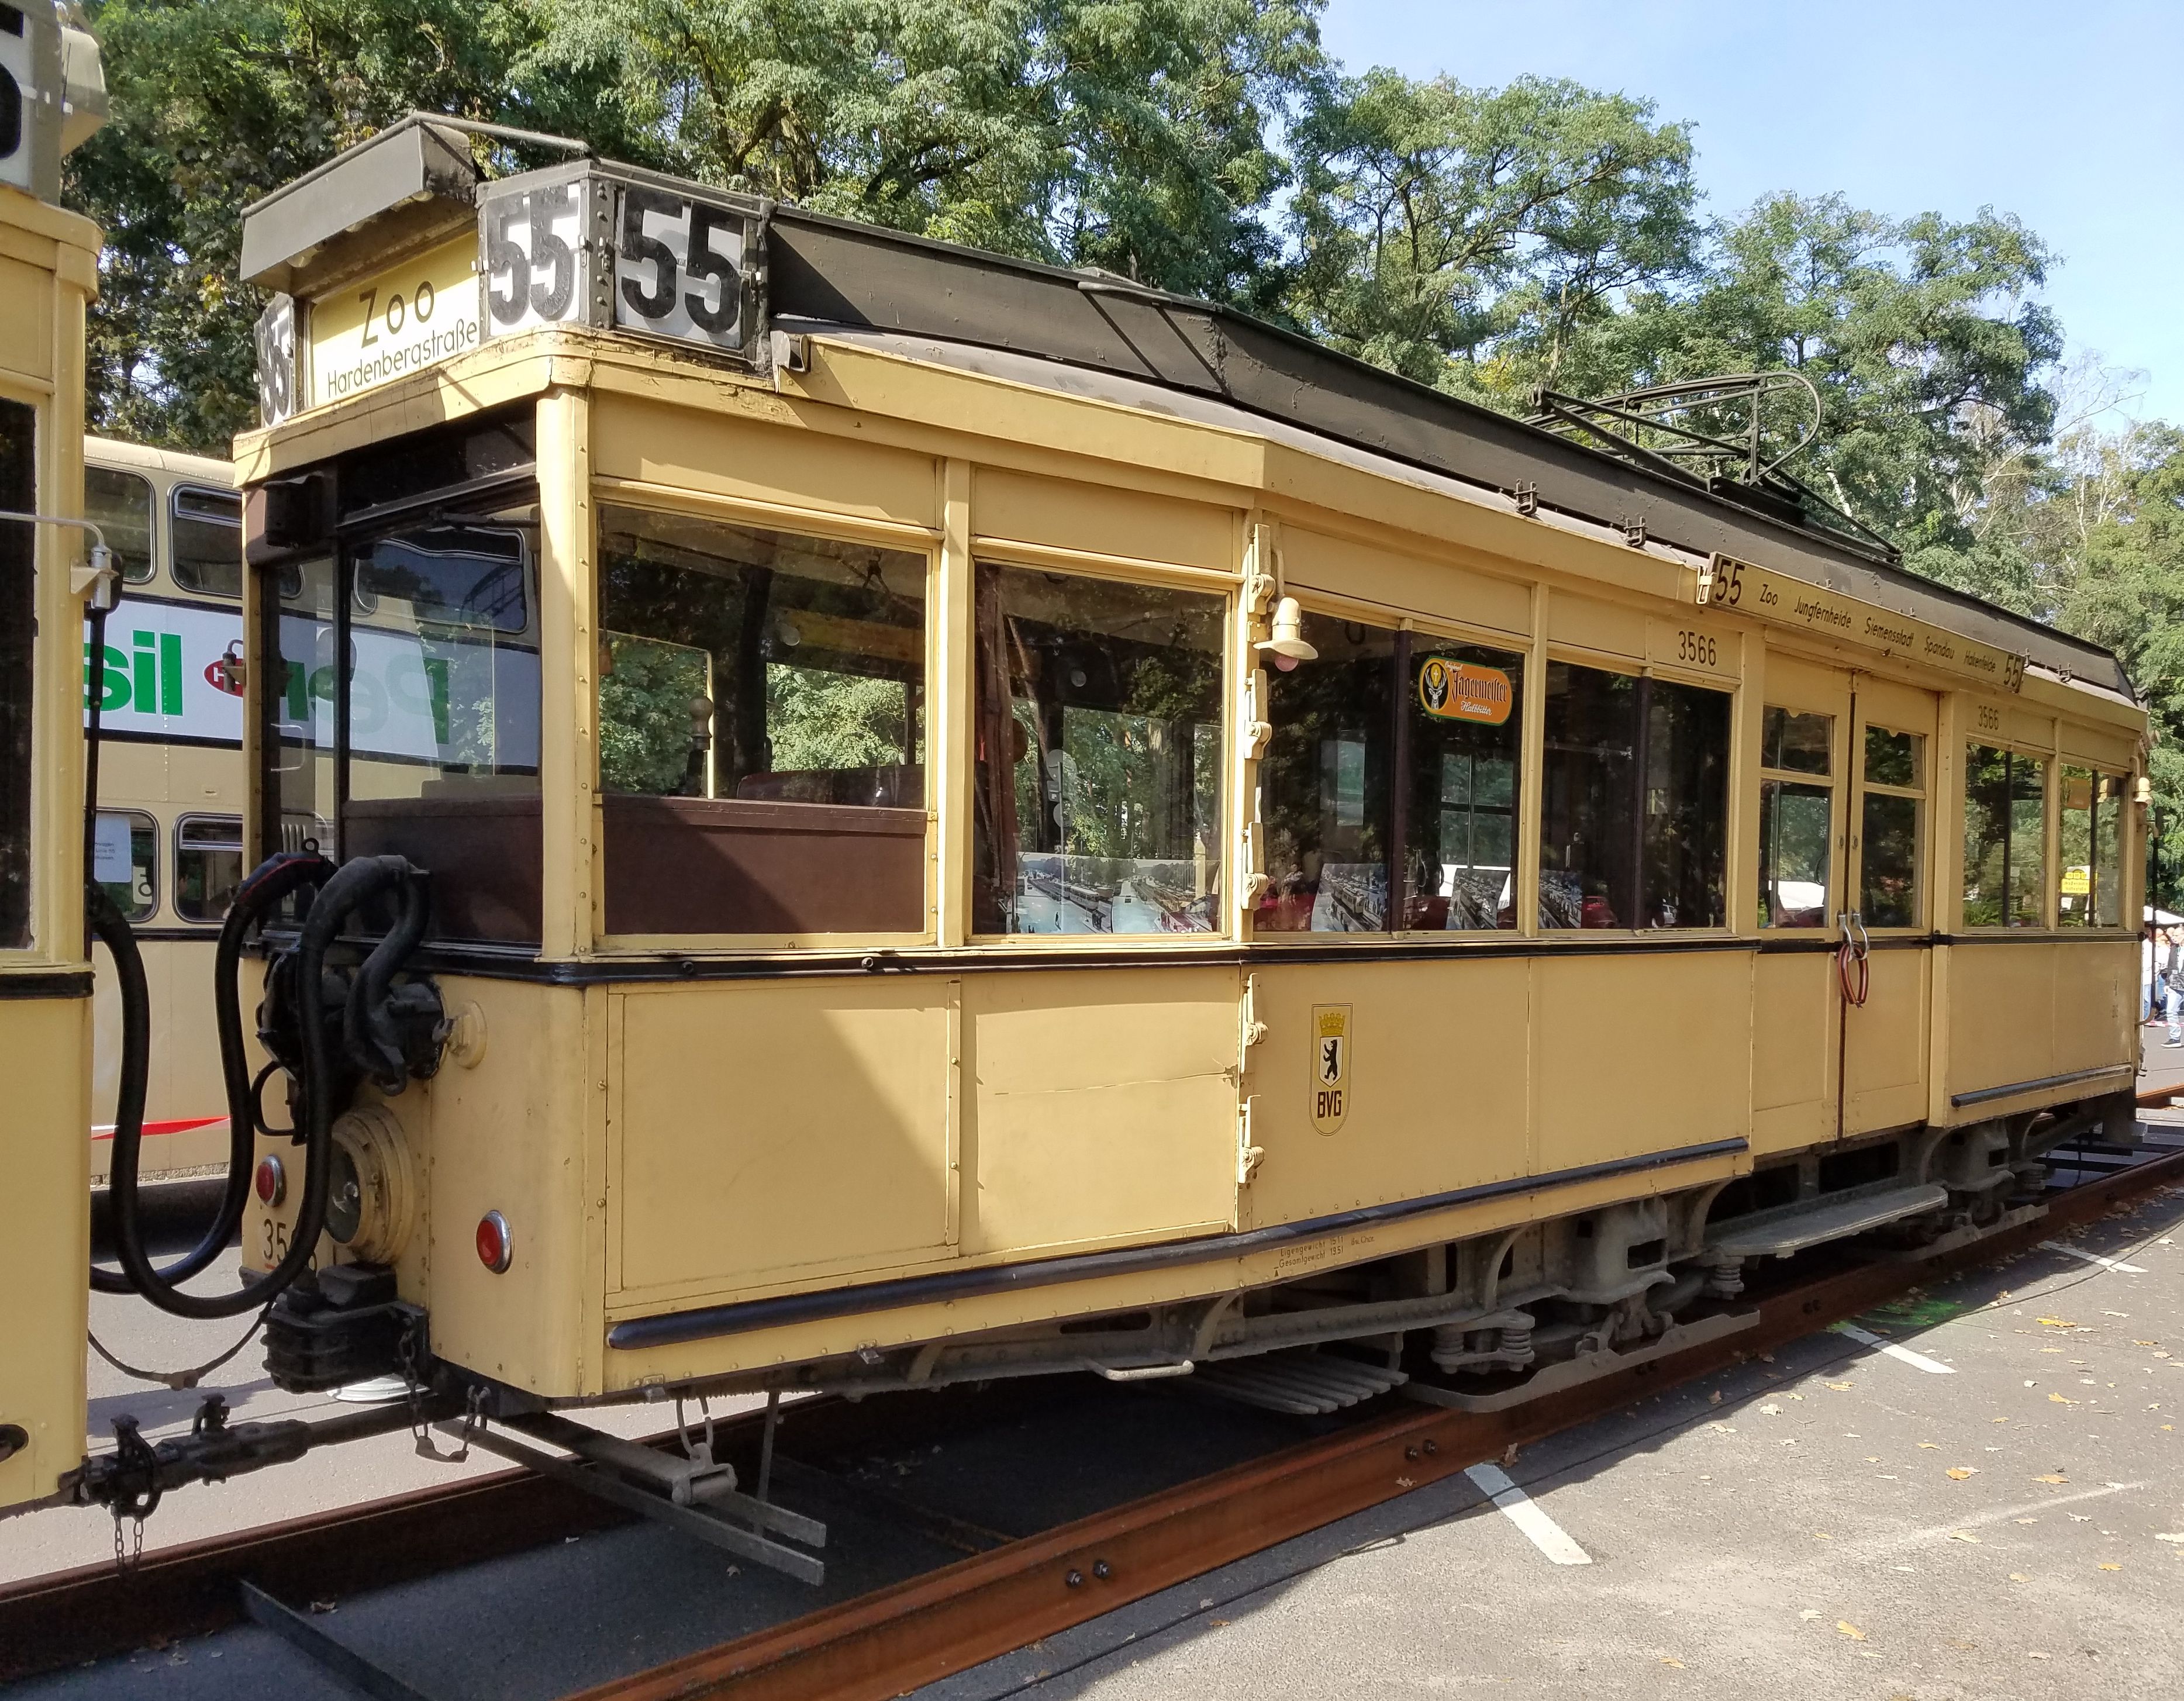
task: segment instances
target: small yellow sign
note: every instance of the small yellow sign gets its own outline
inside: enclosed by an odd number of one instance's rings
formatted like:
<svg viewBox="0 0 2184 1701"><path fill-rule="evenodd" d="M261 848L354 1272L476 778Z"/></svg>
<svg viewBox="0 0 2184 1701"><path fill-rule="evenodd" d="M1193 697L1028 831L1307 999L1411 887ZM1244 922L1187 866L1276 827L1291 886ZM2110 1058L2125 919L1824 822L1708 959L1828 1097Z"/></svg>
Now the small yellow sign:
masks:
<svg viewBox="0 0 2184 1701"><path fill-rule="evenodd" d="M309 320L309 368L306 387L307 405L315 406L349 398L479 347L482 333L480 298L476 274L477 243L474 231L461 236L370 278L352 282L311 301Z"/></svg>
<svg viewBox="0 0 2184 1701"><path fill-rule="evenodd" d="M1312 1065L1312 1119L1315 1129L1324 1135L1339 1132L1346 1115L1350 1085L1351 1007L1344 1005L1312 1007L1310 1022L1314 1050Z"/></svg>
<svg viewBox="0 0 2184 1701"><path fill-rule="evenodd" d="M1499 726L1507 722L1514 708L1513 687L1507 672L1443 656L1429 656L1421 664L1417 684L1419 705L1429 717Z"/></svg>
<svg viewBox="0 0 2184 1701"><path fill-rule="evenodd" d="M2081 896L2091 893L2091 871L2087 866L2068 867L2063 871L2059 886L2060 895Z"/></svg>

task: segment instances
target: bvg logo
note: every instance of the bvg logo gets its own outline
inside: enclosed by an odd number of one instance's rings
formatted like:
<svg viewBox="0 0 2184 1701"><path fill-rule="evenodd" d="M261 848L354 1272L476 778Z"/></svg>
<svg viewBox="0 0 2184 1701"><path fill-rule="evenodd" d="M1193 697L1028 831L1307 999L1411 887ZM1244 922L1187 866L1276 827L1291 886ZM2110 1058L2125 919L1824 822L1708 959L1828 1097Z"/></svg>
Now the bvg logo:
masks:
<svg viewBox="0 0 2184 1701"><path fill-rule="evenodd" d="M1312 1008L1311 1031L1313 1043L1312 1118L1315 1129L1324 1135L1333 1135L1341 1128L1346 1114L1351 1057L1351 1006L1320 1006Z"/></svg>

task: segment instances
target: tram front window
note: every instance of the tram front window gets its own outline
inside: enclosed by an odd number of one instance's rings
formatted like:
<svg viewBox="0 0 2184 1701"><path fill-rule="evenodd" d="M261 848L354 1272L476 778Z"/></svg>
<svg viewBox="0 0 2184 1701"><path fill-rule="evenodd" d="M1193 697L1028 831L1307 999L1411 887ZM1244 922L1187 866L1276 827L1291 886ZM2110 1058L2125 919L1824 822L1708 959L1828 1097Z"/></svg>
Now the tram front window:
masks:
<svg viewBox="0 0 2184 1701"><path fill-rule="evenodd" d="M623 935L692 933L789 935L922 930L925 918L926 555L742 526L695 516L608 506L600 521L599 760L605 823L606 932Z"/></svg>
<svg viewBox="0 0 2184 1701"><path fill-rule="evenodd" d="M978 566L974 927L986 934L1194 934L1217 929L1221 865L1222 692L1226 597L983 563Z"/></svg>
<svg viewBox="0 0 2184 1701"><path fill-rule="evenodd" d="M1544 745L1540 921L1542 928L1698 928L1724 925L1730 698L1724 693L1560 662L1548 664Z"/></svg>

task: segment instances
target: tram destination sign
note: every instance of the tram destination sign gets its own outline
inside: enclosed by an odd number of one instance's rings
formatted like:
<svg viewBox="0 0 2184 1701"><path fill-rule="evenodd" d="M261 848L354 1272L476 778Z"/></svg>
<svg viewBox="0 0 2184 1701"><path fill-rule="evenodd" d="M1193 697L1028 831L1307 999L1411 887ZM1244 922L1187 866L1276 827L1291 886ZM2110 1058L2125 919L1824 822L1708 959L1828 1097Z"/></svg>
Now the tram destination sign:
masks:
<svg viewBox="0 0 2184 1701"><path fill-rule="evenodd" d="M476 226L366 276L352 276L301 300L277 295L257 326L260 412L265 424L279 423L298 410L349 399L504 337L551 326L582 326L659 340L746 362L763 346L764 204L629 168L587 160L478 186Z"/></svg>
<svg viewBox="0 0 2184 1701"><path fill-rule="evenodd" d="M1974 641L1943 627L1717 552L1700 574L1696 600L1699 605L1732 610L1772 623L1801 628L1833 640L1951 672L1997 691L2017 692L2021 689L2025 656Z"/></svg>

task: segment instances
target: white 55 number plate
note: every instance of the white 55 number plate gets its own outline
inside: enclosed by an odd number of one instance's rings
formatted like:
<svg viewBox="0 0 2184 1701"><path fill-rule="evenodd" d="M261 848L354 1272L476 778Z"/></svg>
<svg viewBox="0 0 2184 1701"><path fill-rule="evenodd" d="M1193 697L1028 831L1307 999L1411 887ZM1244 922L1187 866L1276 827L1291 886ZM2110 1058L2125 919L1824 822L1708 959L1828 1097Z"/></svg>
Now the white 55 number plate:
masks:
<svg viewBox="0 0 2184 1701"><path fill-rule="evenodd" d="M488 335L504 335L536 326L586 320L588 253L582 231L585 187L580 180L487 194L482 209L481 238Z"/></svg>
<svg viewBox="0 0 2184 1701"><path fill-rule="evenodd" d="M616 221L613 325L669 338L735 350L744 344L743 291L744 223L742 213L648 185L626 185L620 189Z"/></svg>

